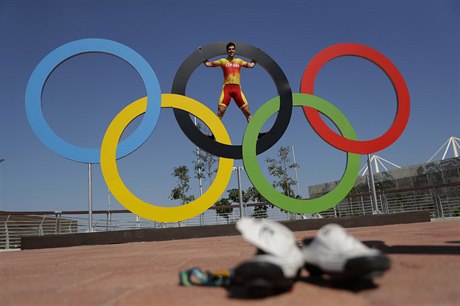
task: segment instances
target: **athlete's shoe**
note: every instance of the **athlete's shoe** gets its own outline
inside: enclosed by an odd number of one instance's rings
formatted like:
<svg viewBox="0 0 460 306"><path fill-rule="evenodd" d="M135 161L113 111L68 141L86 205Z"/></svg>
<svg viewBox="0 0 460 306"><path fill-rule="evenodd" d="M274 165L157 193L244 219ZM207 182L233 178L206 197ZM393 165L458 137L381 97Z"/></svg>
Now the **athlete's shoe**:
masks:
<svg viewBox="0 0 460 306"><path fill-rule="evenodd" d="M312 240L304 240L302 251L305 263L304 266L311 274L317 276L325 273L336 279L369 279L373 277L382 275L382 273L390 268L390 262L389 258L379 251L368 247L352 236L342 227L336 224L328 224L320 229L316 237Z"/></svg>
<svg viewBox="0 0 460 306"><path fill-rule="evenodd" d="M251 296L264 296L281 293L290 290L304 263L302 253L298 247L293 233L285 226L277 222L264 219L260 220L244 218L237 222L237 228L246 240L257 247L258 252L255 256L237 266L234 270L233 279L233 284L244 287Z"/></svg>
<svg viewBox="0 0 460 306"><path fill-rule="evenodd" d="M279 294L291 290L295 281L297 274L293 275L289 275L289 268L286 267L290 264L288 258L282 258L267 254L259 253L248 260L241 263L233 269L233 275L231 284L237 286L241 287L245 290L247 295L251 297L262 297Z"/></svg>

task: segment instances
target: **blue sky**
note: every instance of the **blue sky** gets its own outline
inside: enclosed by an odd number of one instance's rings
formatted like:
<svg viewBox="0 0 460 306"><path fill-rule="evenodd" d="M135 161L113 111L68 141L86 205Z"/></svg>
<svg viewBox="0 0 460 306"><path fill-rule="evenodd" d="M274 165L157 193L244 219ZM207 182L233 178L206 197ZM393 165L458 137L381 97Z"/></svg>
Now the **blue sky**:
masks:
<svg viewBox="0 0 460 306"><path fill-rule="evenodd" d="M411 116L404 134L392 145L377 154L401 166L407 166L425 162L450 136L460 136L460 2L455 0L397 0L240 1L52 0L0 0L0 157L6 160L0 164L0 210L83 210L87 208L87 165L65 159L45 147L34 134L27 120L24 105L25 88L35 66L52 50L68 42L83 38L105 38L125 44L143 56L153 68L159 80L162 92L169 93L177 68L197 47L218 41L243 41L261 49L271 56L284 71L294 92L298 92L302 74L308 62L321 50L337 43L350 42L364 44L381 52L394 63L405 78L411 97ZM141 78L129 64L113 56L101 54L83 54L63 63L51 75L43 91L42 109L49 124L63 139L80 146L98 147L110 121L124 106L146 94ZM363 59L354 57L343 57L330 62L321 70L316 81L315 94L336 105L350 120L360 139L372 139L384 133L392 123L397 107L395 94L390 81L378 67ZM171 174L174 167L183 164L192 166L194 145L181 133L170 108L161 111L156 130L143 146L129 156L118 161L120 172L127 186L140 198L158 205L177 205L167 197L176 183ZM259 162L265 167L265 157L275 157L279 146L294 146L299 169L301 195L306 197L308 185L341 179L345 165L345 154L328 145L313 132L300 109L295 108L288 130L274 147L259 156ZM187 86L187 94L215 110L222 80L221 70L200 67L193 74ZM242 70L242 85L253 113L266 101L277 95L273 81L260 66L250 70ZM245 125L244 117L232 102L223 120L234 143L240 144ZM106 209L108 192L98 165L93 165L93 209ZM192 179L192 193L198 195L197 181ZM112 199L112 209L123 208ZM249 180L243 177L243 188L249 187ZM236 188L234 177L228 188Z"/></svg>

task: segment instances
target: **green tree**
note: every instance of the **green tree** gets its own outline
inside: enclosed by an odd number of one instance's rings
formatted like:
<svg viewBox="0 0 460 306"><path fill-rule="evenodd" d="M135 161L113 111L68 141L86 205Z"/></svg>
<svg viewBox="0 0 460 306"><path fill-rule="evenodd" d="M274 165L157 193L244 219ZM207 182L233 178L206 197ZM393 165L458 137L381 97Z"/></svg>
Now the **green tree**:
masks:
<svg viewBox="0 0 460 306"><path fill-rule="evenodd" d="M218 215L227 219L227 222L229 222L229 215L234 212L233 211L233 207L228 207L218 208L218 206L221 206L230 205L234 203L238 203L239 205L239 189L235 188L234 188L232 189L227 190L228 197L224 198L222 198L218 201L215 203L217 216ZM244 191L242 191L242 203L246 203L251 200L251 197Z"/></svg>
<svg viewBox="0 0 460 306"><path fill-rule="evenodd" d="M235 188L229 190L227 190L228 196L229 199L234 203L239 203L239 189ZM245 191L242 191L242 201L243 203L247 203L248 199L245 193Z"/></svg>
<svg viewBox="0 0 460 306"><path fill-rule="evenodd" d="M219 200L214 204L216 209L216 213L217 215L226 219L227 223L231 222L230 221L230 215L233 211L233 207L228 207L232 204L231 203L229 198L222 198Z"/></svg>
<svg viewBox="0 0 460 306"><path fill-rule="evenodd" d="M268 216L267 209L268 211L268 205L266 205L267 201L260 193L255 187L252 186L247 189L245 193L245 197L247 198L247 202L251 201L259 204L264 203L263 205L259 205L254 207L254 211L253 212L252 217L257 218L267 218Z"/></svg>
<svg viewBox="0 0 460 306"><path fill-rule="evenodd" d="M228 197L224 198L222 198L218 201L215 203L217 215L227 219L227 224L230 220L229 219L229 215L233 213L233 207L216 208L220 206L230 205L234 203L239 203L239 190L235 188L234 188L232 189L227 190L227 193ZM245 199L243 194L243 203L246 203Z"/></svg>
<svg viewBox="0 0 460 306"><path fill-rule="evenodd" d="M216 162L217 164L217 157L203 150L197 148L196 151L193 151L196 158L193 162L194 166L195 174L194 178L204 180L208 180L210 186L214 175L217 171ZM197 123L196 127L204 133L209 133L209 131L207 132L205 127L201 123Z"/></svg>
<svg viewBox="0 0 460 306"><path fill-rule="evenodd" d="M195 178L204 180L208 180L210 185L214 176L217 171L216 165L217 157L205 151L197 149L194 153L197 158L193 161L195 173Z"/></svg>
<svg viewBox="0 0 460 306"><path fill-rule="evenodd" d="M190 188L190 183L189 170L187 166L183 165L174 168L172 175L177 178L177 186L172 189L169 198L173 200L180 200L182 205L190 202L194 200L194 195L188 195Z"/></svg>
<svg viewBox="0 0 460 306"><path fill-rule="evenodd" d="M281 188L282 193L287 196L295 198L297 197L293 191L292 186L296 184L296 181L289 176L288 169L299 167L298 163L292 163L288 155L289 153L289 147L281 147L278 151L278 159L267 157L266 162L267 160L268 166L269 174L273 176L278 179L273 181L273 186Z"/></svg>

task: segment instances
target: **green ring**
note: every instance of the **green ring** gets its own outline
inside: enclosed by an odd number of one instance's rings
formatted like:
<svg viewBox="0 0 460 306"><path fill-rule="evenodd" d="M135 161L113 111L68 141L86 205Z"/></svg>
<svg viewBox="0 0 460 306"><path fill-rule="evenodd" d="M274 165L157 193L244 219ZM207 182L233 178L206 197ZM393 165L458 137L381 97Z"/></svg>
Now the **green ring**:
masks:
<svg viewBox="0 0 460 306"><path fill-rule="evenodd" d="M330 192L318 198L310 199L295 199L284 195L274 188L265 178L260 169L256 154L256 147L257 137L267 119L279 110L279 96L264 103L253 116L246 129L244 136L242 145L243 149L243 161L246 172L250 180L256 189L270 202L280 208L290 212L306 214L324 211L338 204L347 195L354 185L359 172L360 162L360 155L348 152L346 168L342 178L337 186ZM315 96L306 94L293 94L293 106L305 106L314 108L322 113L332 120L344 137L354 140L358 139L356 133L347 118L334 106L325 100Z"/></svg>

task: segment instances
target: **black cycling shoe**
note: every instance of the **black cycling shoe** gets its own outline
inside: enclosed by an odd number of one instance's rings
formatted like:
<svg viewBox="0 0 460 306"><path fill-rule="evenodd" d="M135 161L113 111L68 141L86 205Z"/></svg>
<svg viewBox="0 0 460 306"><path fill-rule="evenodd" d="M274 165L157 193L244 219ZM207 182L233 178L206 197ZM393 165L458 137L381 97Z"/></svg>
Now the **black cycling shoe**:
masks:
<svg viewBox="0 0 460 306"><path fill-rule="evenodd" d="M294 282L294 278L287 278L279 265L269 262L265 260L259 261L250 260L241 264L235 268L231 284L242 288L247 296L254 298L260 298L272 295L277 295L292 289Z"/></svg>

